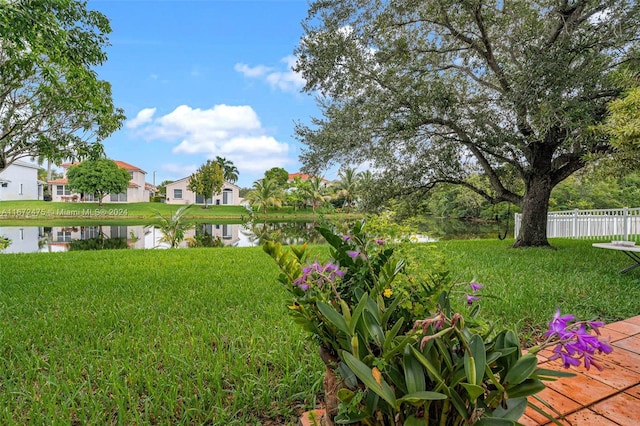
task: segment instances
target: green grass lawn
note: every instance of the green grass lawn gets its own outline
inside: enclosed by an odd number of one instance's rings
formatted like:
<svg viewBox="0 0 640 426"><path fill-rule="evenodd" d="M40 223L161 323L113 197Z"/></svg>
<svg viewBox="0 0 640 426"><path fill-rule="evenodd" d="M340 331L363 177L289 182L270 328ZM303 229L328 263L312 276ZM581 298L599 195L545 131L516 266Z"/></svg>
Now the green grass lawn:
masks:
<svg viewBox="0 0 640 426"><path fill-rule="evenodd" d="M226 249L143 250L18 254L0 255L0 387L0 424L139 424L295 424L300 411L312 407L320 385L323 369L316 348L286 314L287 293L276 283L277 267L260 248ZM557 307L584 318L599 317L609 322L640 314L640 269L621 276L618 271L629 263L620 253L592 248L590 241L554 240L557 249L511 249L509 240L444 241L436 245L449 257L449 268L459 282L476 278L493 297L482 300L484 314L524 332L530 341L537 337Z"/></svg>
<svg viewBox="0 0 640 426"><path fill-rule="evenodd" d="M45 222L49 224L54 220L61 224L66 224L70 220L77 225L80 221L107 220L113 220L122 223L138 223L142 220L153 220L158 213L168 216L176 212L181 205L145 202L139 203L105 203L101 206L96 203L76 202L78 203L34 201L0 201L0 223L9 226L23 223L27 221L34 223ZM266 216L259 211L252 214L243 206L212 205L206 209L200 205L193 205L186 214L186 219L212 219L224 221L244 222L252 218L262 220L313 220L318 218L321 214L314 214L310 208L294 211L292 207L268 208ZM349 213L332 213L321 215L328 218L332 217L349 218L360 217L360 215Z"/></svg>

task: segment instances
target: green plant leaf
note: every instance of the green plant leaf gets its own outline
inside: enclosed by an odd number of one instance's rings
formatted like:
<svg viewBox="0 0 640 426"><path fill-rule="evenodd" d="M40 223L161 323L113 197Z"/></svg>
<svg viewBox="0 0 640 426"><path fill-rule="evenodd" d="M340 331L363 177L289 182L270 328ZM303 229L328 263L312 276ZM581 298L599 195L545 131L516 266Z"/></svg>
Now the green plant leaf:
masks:
<svg viewBox="0 0 640 426"><path fill-rule="evenodd" d="M337 393L337 397L340 401L348 403L352 400L356 393L349 389L345 388L340 388Z"/></svg>
<svg viewBox="0 0 640 426"><path fill-rule="evenodd" d="M340 331L344 333L348 336L350 336L349 328L343 316L338 313L332 306L324 302L318 301L316 305L323 316L333 325Z"/></svg>
<svg viewBox="0 0 640 426"><path fill-rule="evenodd" d="M400 329L404 322L404 318L400 318L393 327L393 328L386 333L385 339L383 345L383 352L384 352L388 351L391 347L391 345L398 333Z"/></svg>
<svg viewBox="0 0 640 426"><path fill-rule="evenodd" d="M428 419L422 418L418 418L413 415L411 415L404 421L403 426L427 426L428 424Z"/></svg>
<svg viewBox="0 0 640 426"><path fill-rule="evenodd" d="M532 379L528 379L523 382L519 384L512 387L507 387L506 391L509 398L518 398L533 395L543 390L545 386L540 380Z"/></svg>
<svg viewBox="0 0 640 426"><path fill-rule="evenodd" d="M368 296L367 293L363 294L358 303L352 314L352 317L349 325L350 333L354 334L359 320L361 315L364 310L367 303Z"/></svg>
<svg viewBox="0 0 640 426"><path fill-rule="evenodd" d="M484 342L481 336L477 334L473 334L468 343L470 352L465 350L464 364L468 382L475 385L480 385L483 381L486 359L486 355Z"/></svg>
<svg viewBox="0 0 640 426"><path fill-rule="evenodd" d="M426 385L423 367L415 358L412 354L410 348L406 347L403 354L404 370L407 393L411 394L417 392L426 391Z"/></svg>
<svg viewBox="0 0 640 426"><path fill-rule="evenodd" d="M419 391L421 392L410 393L406 395L401 398L397 399L398 404L405 402L414 405L422 405L427 401L440 400L444 400L448 398L447 395L441 393L429 391Z"/></svg>
<svg viewBox="0 0 640 426"><path fill-rule="evenodd" d="M536 356L532 354L527 354L521 358L510 368L505 377L504 382L509 385L516 385L521 383L525 380L529 378L533 373L537 367L537 363L538 361Z"/></svg>
<svg viewBox="0 0 640 426"><path fill-rule="evenodd" d="M561 371L549 369L537 368L534 372L530 377L535 379L548 380L554 380L549 377L575 377L577 373L573 373L568 371Z"/></svg>
<svg viewBox="0 0 640 426"><path fill-rule="evenodd" d="M430 374L433 379L437 381L442 385L446 387L446 385L439 371L430 360L429 360L413 346L409 346L414 356L427 370Z"/></svg>
<svg viewBox="0 0 640 426"><path fill-rule="evenodd" d="M528 404L527 398L511 398L506 401L506 408L499 406L495 409L490 417L506 419L510 420L517 421L521 418L525 411Z"/></svg>
<svg viewBox="0 0 640 426"><path fill-rule="evenodd" d="M478 397L484 393L484 389L480 386L467 383L461 383L461 384L465 389L469 395L471 401L475 401Z"/></svg>
<svg viewBox="0 0 640 426"><path fill-rule="evenodd" d="M367 387L378 395L393 407L396 407L396 399L393 391L382 377L379 378L379 382L374 378L372 369L362 362L346 351L342 351L341 354L343 360L353 372Z"/></svg>
<svg viewBox="0 0 640 426"><path fill-rule="evenodd" d="M373 315L367 310L365 310L363 317L367 330L369 334L375 341L378 346L382 347L385 337L384 332L380 326L378 320L377 316Z"/></svg>

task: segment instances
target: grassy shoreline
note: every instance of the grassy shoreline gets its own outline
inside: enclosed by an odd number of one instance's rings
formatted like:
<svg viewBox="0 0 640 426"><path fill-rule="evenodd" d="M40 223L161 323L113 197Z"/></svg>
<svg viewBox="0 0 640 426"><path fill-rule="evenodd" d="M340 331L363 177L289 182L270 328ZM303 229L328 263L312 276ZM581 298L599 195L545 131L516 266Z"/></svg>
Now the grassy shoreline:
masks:
<svg viewBox="0 0 640 426"><path fill-rule="evenodd" d="M101 206L96 203L76 203L33 201L0 201L0 223L7 226L26 222L35 223L49 223L53 220L66 224L68 220L90 223L97 221L114 221L133 224L147 223L155 219L157 214L170 215L182 206L162 203L105 203ZM284 221L290 220L301 221L316 221L319 217L347 219L362 217L353 213L330 213L316 214L310 209L295 211L291 207L269 208L266 215L260 212L251 212L242 206L227 206L215 205L205 209L199 205L193 205L184 217L189 220L206 220L226 221L230 223L239 223L251 220Z"/></svg>
<svg viewBox="0 0 640 426"><path fill-rule="evenodd" d="M0 393L0 423L9 425L54 423L103 424L295 424L300 411L313 407L323 370L316 348L286 313L286 292L276 283L277 267L260 248L224 248L155 251L147 250L17 254L0 254L0 313L0 372L5 392ZM448 266L456 280L462 282L476 278L492 296L482 300L483 315L515 328L534 341L557 308L583 318L598 318L610 322L640 314L640 271L618 274L628 261L618 253L593 249L589 240L552 240L557 249L510 249L511 240L442 241L434 245L448 257Z"/></svg>

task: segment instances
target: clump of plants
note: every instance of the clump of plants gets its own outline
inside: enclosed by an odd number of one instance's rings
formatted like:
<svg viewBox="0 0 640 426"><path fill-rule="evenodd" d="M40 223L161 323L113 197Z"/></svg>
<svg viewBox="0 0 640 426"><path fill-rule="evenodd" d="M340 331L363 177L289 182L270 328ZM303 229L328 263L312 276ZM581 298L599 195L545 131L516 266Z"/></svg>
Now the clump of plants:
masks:
<svg viewBox="0 0 640 426"><path fill-rule="evenodd" d="M278 280L290 293L289 310L295 321L308 331L319 347L319 353L326 367L324 383L326 415L322 418L322 424L403 425L515 425L528 405L527 397L535 395L545 387L543 381L572 374L539 368L536 352L554 346L555 357L562 359L565 365L599 366L596 354L611 352L611 347L588 332L603 325L599 322L577 322L573 316L556 313L551 322L546 341L523 354L517 334L512 330L495 330L489 321L480 319L478 304L484 286L475 282L459 285L452 283L440 266L422 265L422 272L417 280L406 272L420 270L396 255L397 244L380 237L366 235L364 222L358 222L347 234L339 235L326 226L317 228L329 244L330 257L326 261L314 258L307 246L285 248L278 243L266 242L263 247L282 269ZM452 299L460 296L467 308L461 311L452 309Z"/></svg>

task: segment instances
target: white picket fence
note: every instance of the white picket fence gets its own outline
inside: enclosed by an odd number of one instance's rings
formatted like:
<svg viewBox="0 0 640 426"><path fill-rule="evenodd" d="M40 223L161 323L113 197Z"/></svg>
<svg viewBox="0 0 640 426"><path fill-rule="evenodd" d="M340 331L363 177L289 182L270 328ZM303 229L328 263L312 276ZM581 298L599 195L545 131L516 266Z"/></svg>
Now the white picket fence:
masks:
<svg viewBox="0 0 640 426"><path fill-rule="evenodd" d="M636 240L640 235L640 208L620 208L616 209L579 210L548 212L547 237L552 238L596 238L619 240ZM515 224L514 235L518 235L521 224L521 214L516 212L514 220Z"/></svg>

